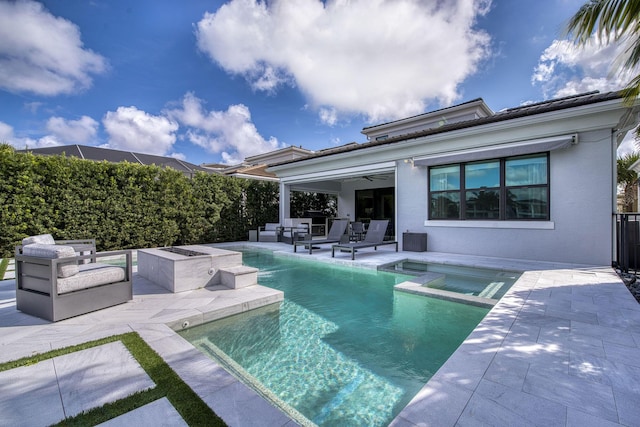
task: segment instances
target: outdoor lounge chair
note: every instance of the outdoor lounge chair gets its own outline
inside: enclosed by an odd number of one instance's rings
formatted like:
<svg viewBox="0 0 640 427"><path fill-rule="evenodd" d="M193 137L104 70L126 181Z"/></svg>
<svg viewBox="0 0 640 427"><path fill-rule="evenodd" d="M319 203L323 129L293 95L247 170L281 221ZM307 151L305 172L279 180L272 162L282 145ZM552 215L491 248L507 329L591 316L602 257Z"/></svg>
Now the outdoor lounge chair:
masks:
<svg viewBox="0 0 640 427"><path fill-rule="evenodd" d="M316 245L332 243L341 243L343 238L346 237L345 232L348 224L348 220L335 220L332 225L330 229L326 239L312 240L310 234L308 235L308 239L303 240L294 242L294 252L297 252L297 245L304 245L309 250L309 254L312 254L313 246Z"/></svg>
<svg viewBox="0 0 640 427"><path fill-rule="evenodd" d="M398 251L398 241L384 241L385 236L389 220L372 220L369 225L364 239L360 242L343 243L332 246L332 257L335 257L335 250L347 251L351 253L351 259L355 260L355 252L359 249L373 247L376 251L378 246L391 244L395 244L395 250Z"/></svg>
<svg viewBox="0 0 640 427"><path fill-rule="evenodd" d="M77 249L72 246L37 242L54 240L26 238L15 250L16 274L16 308L22 312L55 322L64 319L126 302L132 299L132 254L130 250L103 252L87 251L87 255L77 255ZM99 258L120 256L126 260L123 267L97 262ZM51 237L45 235L36 237Z"/></svg>
<svg viewBox="0 0 640 427"><path fill-rule="evenodd" d="M362 240L362 237L365 233L364 224L360 221L356 221L351 223L351 228L349 236L349 241L357 242Z"/></svg>

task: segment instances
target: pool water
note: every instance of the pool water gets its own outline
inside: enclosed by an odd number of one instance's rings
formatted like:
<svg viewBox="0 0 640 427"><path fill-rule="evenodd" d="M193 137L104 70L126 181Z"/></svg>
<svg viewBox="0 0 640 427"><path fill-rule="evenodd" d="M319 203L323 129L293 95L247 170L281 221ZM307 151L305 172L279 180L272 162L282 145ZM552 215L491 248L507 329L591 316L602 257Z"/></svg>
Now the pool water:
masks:
<svg viewBox="0 0 640 427"><path fill-rule="evenodd" d="M501 298L521 276L520 272L482 268L440 264L409 260L404 260L400 262L380 267L384 271L389 271L418 276L428 273L436 273L442 276L440 280L435 280L425 285L430 288L438 289L496 300Z"/></svg>
<svg viewBox="0 0 640 427"><path fill-rule="evenodd" d="M393 286L408 279L406 275L358 269L275 256L268 252L243 252L243 263L260 269L259 284L284 291L285 299L279 310L267 307L192 328L180 333L208 355L214 348L219 349L276 396L316 424L324 426L386 426L423 386L489 311L484 308L394 291Z"/></svg>

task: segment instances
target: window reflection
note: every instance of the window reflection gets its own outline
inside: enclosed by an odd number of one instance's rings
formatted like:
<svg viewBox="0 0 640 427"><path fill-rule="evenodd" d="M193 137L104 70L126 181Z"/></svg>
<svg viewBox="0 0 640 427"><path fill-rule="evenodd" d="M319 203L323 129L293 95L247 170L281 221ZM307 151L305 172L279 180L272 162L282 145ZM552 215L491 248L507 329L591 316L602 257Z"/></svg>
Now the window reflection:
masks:
<svg viewBox="0 0 640 427"><path fill-rule="evenodd" d="M429 172L430 183L429 188L430 209L429 219L547 220L549 215L548 153L470 163L430 167Z"/></svg>

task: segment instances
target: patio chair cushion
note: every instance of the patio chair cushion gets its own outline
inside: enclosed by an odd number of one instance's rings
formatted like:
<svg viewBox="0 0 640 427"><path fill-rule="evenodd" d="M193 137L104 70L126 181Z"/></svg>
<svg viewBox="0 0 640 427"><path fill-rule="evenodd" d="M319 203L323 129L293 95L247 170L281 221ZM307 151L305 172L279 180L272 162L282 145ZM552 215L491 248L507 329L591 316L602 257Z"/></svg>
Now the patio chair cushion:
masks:
<svg viewBox="0 0 640 427"><path fill-rule="evenodd" d="M123 282L126 277L125 269L121 267L98 263L84 264L79 266L80 274L70 277L62 278L57 281L57 288L58 294L62 294L93 287L112 283Z"/></svg>
<svg viewBox="0 0 640 427"><path fill-rule="evenodd" d="M40 235L31 236L27 237L22 240L22 245L25 246L31 244L37 243L38 244L45 244L54 245L55 241L51 234L44 234Z"/></svg>
<svg viewBox="0 0 640 427"><path fill-rule="evenodd" d="M22 247L22 255L51 259L56 259L76 256L75 249L71 246L49 244L33 243ZM76 275L79 271L77 260L69 262L61 263L57 264L57 276L60 278L66 278Z"/></svg>

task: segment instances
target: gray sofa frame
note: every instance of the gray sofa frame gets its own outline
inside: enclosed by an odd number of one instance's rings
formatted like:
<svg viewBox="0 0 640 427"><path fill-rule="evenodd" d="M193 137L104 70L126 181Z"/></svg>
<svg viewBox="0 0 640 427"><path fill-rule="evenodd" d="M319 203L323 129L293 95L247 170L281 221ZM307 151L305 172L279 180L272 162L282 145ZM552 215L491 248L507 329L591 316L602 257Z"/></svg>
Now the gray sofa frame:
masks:
<svg viewBox="0 0 640 427"><path fill-rule="evenodd" d="M127 302L133 298L132 285L132 252L128 250L93 253L71 257L52 259L22 255L22 246L18 246L15 253L16 273L16 304L19 311L54 322ZM107 283L61 294L58 293L57 278L58 263L67 263L71 261L76 261L81 265L87 262L93 263L102 257L125 256L125 280L112 283ZM83 275L82 269L76 276Z"/></svg>

